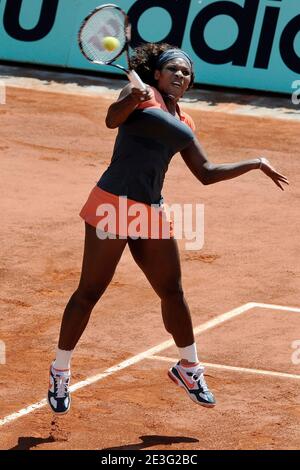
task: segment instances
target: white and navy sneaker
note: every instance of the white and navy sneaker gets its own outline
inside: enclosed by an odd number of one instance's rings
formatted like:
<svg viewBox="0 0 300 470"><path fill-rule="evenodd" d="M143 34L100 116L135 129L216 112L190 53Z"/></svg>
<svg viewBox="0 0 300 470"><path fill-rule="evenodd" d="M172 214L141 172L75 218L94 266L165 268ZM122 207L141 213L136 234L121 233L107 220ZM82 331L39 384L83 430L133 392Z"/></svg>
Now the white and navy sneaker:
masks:
<svg viewBox="0 0 300 470"><path fill-rule="evenodd" d="M70 375L70 370L58 370L53 368L53 364L50 365L50 371L48 397L47 396L49 406L50 406L52 411L57 414L64 414L68 412L70 408L71 400L69 389Z"/></svg>
<svg viewBox="0 0 300 470"><path fill-rule="evenodd" d="M208 407L213 407L217 404L213 395L210 391L205 381L204 374L204 367L199 364L196 364L192 367L186 367L182 365L179 361L176 365L169 369L168 374L171 380L184 389L188 394L191 399L196 403L203 406Z"/></svg>

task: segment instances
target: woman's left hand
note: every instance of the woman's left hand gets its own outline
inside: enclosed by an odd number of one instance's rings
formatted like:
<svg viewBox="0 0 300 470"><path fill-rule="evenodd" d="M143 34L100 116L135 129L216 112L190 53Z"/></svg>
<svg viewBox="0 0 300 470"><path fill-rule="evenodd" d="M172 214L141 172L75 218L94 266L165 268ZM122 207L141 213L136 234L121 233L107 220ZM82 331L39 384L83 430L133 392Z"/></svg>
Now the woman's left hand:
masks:
<svg viewBox="0 0 300 470"><path fill-rule="evenodd" d="M289 182L288 179L283 175L277 172L273 167L267 158L263 157L260 158L261 164L260 169L270 178L271 178L278 187L282 190L284 190L284 189L281 183L287 184L288 186Z"/></svg>

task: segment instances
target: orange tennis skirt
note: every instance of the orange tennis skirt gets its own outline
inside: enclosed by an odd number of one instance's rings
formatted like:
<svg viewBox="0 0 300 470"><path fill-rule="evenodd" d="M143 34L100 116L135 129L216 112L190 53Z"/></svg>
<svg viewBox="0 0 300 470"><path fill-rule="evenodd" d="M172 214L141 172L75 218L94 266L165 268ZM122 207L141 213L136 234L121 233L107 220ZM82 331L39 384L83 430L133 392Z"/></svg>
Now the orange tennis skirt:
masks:
<svg viewBox="0 0 300 470"><path fill-rule="evenodd" d="M174 233L173 222L168 214L164 205L152 205L152 206L129 199L125 196L119 196L103 190L96 185L92 190L79 215L90 225L94 227L101 232L107 234L107 238L111 235L126 238L148 238L157 239L170 238L174 237Z"/></svg>

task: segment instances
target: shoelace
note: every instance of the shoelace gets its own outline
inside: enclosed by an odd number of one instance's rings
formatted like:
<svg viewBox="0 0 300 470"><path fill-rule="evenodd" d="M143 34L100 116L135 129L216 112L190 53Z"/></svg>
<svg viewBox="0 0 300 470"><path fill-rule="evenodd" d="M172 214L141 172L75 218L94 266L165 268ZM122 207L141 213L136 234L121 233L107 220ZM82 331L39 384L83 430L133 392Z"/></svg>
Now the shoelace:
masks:
<svg viewBox="0 0 300 470"><path fill-rule="evenodd" d="M206 383L203 373L199 376L193 376L193 378L201 387L202 388L203 392L209 392L209 389Z"/></svg>
<svg viewBox="0 0 300 470"><path fill-rule="evenodd" d="M199 369L195 371L195 372L192 376L192 380L196 382L197 384L201 386L202 390L205 392L209 392L209 389L206 383L203 372L203 367L200 367Z"/></svg>
<svg viewBox="0 0 300 470"><path fill-rule="evenodd" d="M57 390L57 395L56 393L57 398L65 398L67 394L68 390L69 378L69 376L61 375L54 375L55 382Z"/></svg>

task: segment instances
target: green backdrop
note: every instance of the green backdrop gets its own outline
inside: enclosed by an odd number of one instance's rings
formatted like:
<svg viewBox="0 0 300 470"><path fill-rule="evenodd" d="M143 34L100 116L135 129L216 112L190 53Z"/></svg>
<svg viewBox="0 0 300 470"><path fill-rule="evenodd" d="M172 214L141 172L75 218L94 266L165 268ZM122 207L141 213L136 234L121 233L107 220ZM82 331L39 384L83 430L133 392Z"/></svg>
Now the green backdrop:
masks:
<svg viewBox="0 0 300 470"><path fill-rule="evenodd" d="M202 0L119 0L114 3L128 11L133 24L134 44L141 40L157 42L165 39L182 48L191 55L195 63L196 83L292 93L292 84L300 75L300 0L232 0L228 1ZM94 66L87 61L79 51L76 38L81 21L93 8L99 5L99 0L0 0L0 59L7 60L109 72L116 72L114 68Z"/></svg>

